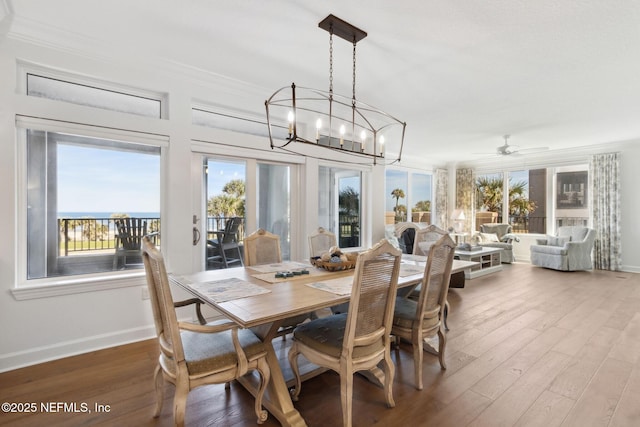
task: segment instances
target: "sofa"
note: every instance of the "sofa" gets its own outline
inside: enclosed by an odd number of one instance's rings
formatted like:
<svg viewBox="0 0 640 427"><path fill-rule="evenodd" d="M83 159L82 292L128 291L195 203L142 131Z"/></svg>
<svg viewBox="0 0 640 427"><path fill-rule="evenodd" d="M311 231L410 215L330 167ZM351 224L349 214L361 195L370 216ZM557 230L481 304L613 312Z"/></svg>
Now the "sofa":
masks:
<svg viewBox="0 0 640 427"><path fill-rule="evenodd" d="M491 247L503 249L501 253L501 263L512 263L516 260L513 254L513 247L512 245L514 241L519 242L520 240L516 235L512 233L512 226L508 224L497 223L486 223L480 225L480 231L473 236L478 245L485 247Z"/></svg>
<svg viewBox="0 0 640 427"><path fill-rule="evenodd" d="M545 236L547 238L537 239L537 244L530 247L531 259L532 265L563 271L568 271L591 270L593 267L591 255L595 239L595 230L590 228L578 226L565 226L558 229L556 236Z"/></svg>

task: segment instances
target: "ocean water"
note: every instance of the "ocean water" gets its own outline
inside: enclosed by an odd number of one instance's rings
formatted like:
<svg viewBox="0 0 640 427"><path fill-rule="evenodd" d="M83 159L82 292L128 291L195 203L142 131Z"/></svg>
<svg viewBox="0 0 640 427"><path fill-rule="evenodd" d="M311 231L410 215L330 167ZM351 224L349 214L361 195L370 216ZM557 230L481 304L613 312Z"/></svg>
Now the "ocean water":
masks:
<svg viewBox="0 0 640 427"><path fill-rule="evenodd" d="M58 218L82 218L86 217L93 218L103 218L110 219L112 214L126 214L130 217L149 218L160 218L159 212L58 212Z"/></svg>

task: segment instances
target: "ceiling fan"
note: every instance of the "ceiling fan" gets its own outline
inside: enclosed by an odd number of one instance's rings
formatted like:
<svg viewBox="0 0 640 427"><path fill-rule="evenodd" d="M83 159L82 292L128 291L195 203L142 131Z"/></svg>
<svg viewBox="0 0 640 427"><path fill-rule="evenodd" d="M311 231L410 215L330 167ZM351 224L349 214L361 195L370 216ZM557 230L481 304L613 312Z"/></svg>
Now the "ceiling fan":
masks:
<svg viewBox="0 0 640 427"><path fill-rule="evenodd" d="M510 135L504 135L504 144L496 148L495 154L499 156L505 156L525 154L535 153L548 150L550 148L547 147L522 148L516 145L512 145L507 142L510 137Z"/></svg>

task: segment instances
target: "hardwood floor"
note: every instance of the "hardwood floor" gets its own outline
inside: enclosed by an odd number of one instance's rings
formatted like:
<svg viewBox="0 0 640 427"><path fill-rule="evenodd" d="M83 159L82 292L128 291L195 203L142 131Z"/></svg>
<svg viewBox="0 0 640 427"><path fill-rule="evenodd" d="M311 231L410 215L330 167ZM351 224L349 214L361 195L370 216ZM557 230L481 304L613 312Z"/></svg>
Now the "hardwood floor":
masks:
<svg viewBox="0 0 640 427"><path fill-rule="evenodd" d="M465 288L450 290L451 311L446 355L448 370L441 370L436 356L426 354L424 362L424 391L417 391L413 385L413 364L409 347L405 345L393 353L397 368L394 386L395 409L386 409L382 390L357 374L354 383L354 426L413 426L640 426L640 275L602 271L562 273L522 264L505 265L502 272L467 281ZM162 415L157 419L152 418L154 399L152 375L157 355L156 342L150 340L73 357L0 374L0 402L35 403L39 406L36 414L0 414L0 425L39 426L172 426L172 387L167 385ZM194 389L189 396L186 417L187 426L256 426L252 398L238 383L232 383L230 391L219 385ZM339 378L335 373L328 372L304 383L299 402L294 403L309 426L333 426L341 423ZM40 403L57 402L87 404L92 413L41 413ZM109 405L109 412L95 412L95 404ZM264 426L278 426L278 422L271 415Z"/></svg>

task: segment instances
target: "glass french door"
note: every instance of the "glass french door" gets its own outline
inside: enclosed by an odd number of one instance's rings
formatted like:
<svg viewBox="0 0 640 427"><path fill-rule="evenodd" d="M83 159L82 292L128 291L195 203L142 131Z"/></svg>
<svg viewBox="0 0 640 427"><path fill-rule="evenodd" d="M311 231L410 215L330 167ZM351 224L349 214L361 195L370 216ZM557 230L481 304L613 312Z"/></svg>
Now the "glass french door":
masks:
<svg viewBox="0 0 640 427"><path fill-rule="evenodd" d="M275 234L280 237L281 252L283 260L291 260L291 168L289 165L266 163L257 163L257 223L258 227Z"/></svg>
<svg viewBox="0 0 640 427"><path fill-rule="evenodd" d="M238 241L241 242L245 235L246 197L246 175L247 165L245 161L239 160L224 160L209 158L205 160L206 213L205 240L210 240L215 237L215 232L224 229L227 219L233 217L239 217L243 219L238 231ZM206 261L213 256L213 245L206 243L205 248L205 264L208 268L216 268L217 264L211 264Z"/></svg>

